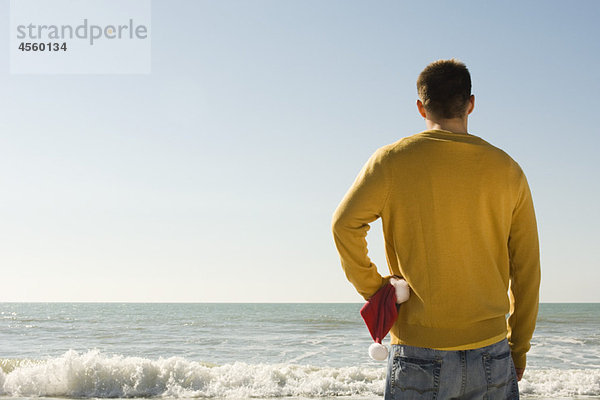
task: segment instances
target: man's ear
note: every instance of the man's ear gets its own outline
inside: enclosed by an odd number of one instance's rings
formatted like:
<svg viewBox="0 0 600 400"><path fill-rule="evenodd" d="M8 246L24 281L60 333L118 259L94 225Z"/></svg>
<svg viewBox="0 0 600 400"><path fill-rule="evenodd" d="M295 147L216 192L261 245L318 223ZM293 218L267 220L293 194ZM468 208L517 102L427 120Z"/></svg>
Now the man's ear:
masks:
<svg viewBox="0 0 600 400"><path fill-rule="evenodd" d="M421 101L422 100L417 100L416 104L419 112L420 114L423 118L427 118L427 114L423 104Z"/></svg>
<svg viewBox="0 0 600 400"><path fill-rule="evenodd" d="M474 109L475 98L474 95L471 95L469 99L469 104L467 110L467 115L471 114Z"/></svg>

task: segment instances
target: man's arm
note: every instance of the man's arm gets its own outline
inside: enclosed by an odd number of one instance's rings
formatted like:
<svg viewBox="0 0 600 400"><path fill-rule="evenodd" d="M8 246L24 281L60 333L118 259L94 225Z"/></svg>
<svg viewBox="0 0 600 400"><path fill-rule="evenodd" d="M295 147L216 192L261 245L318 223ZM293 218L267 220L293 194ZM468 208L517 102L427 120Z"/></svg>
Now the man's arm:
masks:
<svg viewBox="0 0 600 400"><path fill-rule="evenodd" d="M521 375L526 365L526 353L530 348L530 341L535 328L538 309L540 278L540 262L537 226L531 193L525 175L522 173L518 200L512 215L512 223L508 243L510 262L510 284L509 291L511 306L508 322L508 340L511 348L512 356L516 369Z"/></svg>
<svg viewBox="0 0 600 400"><path fill-rule="evenodd" d="M353 184L336 210L333 217L332 227L335 243L340 256L342 267L348 279L362 296L367 300L382 286L386 283L389 277L384 278L378 273L377 269L368 256L366 237L369 228L369 224L379 218L389 193L392 182L391 171L385 169L381 161L386 152L380 148L366 163Z"/></svg>

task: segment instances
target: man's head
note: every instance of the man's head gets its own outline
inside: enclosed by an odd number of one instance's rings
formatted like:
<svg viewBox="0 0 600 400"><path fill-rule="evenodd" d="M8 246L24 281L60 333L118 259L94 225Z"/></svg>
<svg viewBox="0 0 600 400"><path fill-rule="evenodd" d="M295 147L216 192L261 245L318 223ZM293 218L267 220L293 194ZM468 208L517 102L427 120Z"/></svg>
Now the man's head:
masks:
<svg viewBox="0 0 600 400"><path fill-rule="evenodd" d="M472 107L473 99L471 93L471 81L469 72L465 64L455 59L448 60L439 60L430 64L422 71L417 80L417 88L420 101L427 114L437 119L444 119L463 118L472 111Z"/></svg>

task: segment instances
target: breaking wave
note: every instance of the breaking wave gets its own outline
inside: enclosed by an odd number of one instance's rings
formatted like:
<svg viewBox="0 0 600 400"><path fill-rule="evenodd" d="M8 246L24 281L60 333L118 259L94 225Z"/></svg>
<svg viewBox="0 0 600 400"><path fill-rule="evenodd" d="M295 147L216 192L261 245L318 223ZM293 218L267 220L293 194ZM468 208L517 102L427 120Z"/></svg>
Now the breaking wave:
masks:
<svg viewBox="0 0 600 400"><path fill-rule="evenodd" d="M385 376L383 369L352 367L335 368L282 364L248 364L243 362L214 366L177 357L154 360L136 357L108 356L94 350L81 354L71 350L59 357L43 361L25 360L1 360L0 394L13 396L78 397L114 398L121 397L165 397L234 398L303 396L307 397L350 396L382 395Z"/></svg>

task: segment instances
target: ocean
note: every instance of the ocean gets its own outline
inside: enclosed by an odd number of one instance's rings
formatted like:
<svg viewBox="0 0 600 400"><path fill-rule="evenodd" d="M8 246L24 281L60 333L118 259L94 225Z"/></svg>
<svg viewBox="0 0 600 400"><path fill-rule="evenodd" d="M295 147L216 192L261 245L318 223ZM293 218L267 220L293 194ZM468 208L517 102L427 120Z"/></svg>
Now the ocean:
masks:
<svg viewBox="0 0 600 400"><path fill-rule="evenodd" d="M373 361L368 357L368 348L372 341L359 313L361 304L301 304L61 303L0 303L0 398L19 399L35 397L48 398L213 398L218 399L267 398L372 400L382 398L386 363ZM600 399L600 304L541 304L537 327L528 356L528 366L520 387L521 397L542 399L571 398Z"/></svg>

